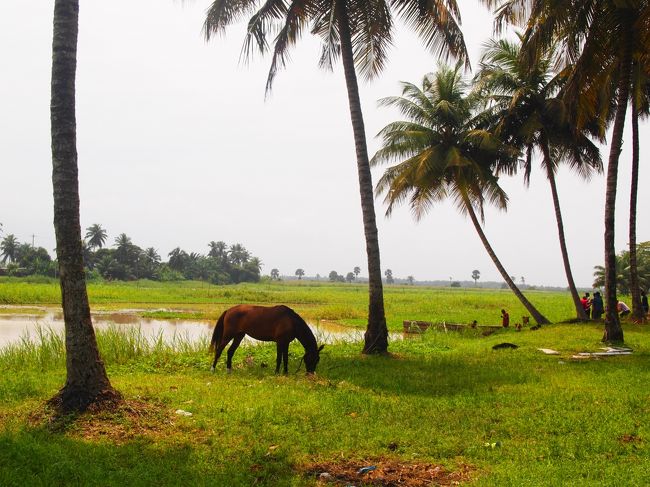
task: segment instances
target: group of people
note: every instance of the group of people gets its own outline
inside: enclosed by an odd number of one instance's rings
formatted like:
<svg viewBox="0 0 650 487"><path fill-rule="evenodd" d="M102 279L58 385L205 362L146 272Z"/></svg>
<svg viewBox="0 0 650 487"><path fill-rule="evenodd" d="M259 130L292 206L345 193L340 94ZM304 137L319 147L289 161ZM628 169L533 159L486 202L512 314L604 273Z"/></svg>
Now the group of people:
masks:
<svg viewBox="0 0 650 487"><path fill-rule="evenodd" d="M587 291L581 299L581 303L588 318L595 319L595 320L600 319L605 310L603 300L600 292L596 291L594 294L593 298L590 298L590 293ZM620 317L624 317L630 314L631 310L624 302L619 300L616 307ZM645 291L641 291L641 300L644 313L647 316L649 309L648 298Z"/></svg>
<svg viewBox="0 0 650 487"><path fill-rule="evenodd" d="M601 293L597 291L595 291L592 299L589 292L585 292L580 301L588 319L600 320L605 311L604 302ZM624 302L619 300L617 304L617 312L621 318L630 314L631 310ZM648 316L649 308L648 298L645 291L641 291L641 301L645 316ZM509 327L510 321L509 313L504 308L501 311L502 326L505 328Z"/></svg>

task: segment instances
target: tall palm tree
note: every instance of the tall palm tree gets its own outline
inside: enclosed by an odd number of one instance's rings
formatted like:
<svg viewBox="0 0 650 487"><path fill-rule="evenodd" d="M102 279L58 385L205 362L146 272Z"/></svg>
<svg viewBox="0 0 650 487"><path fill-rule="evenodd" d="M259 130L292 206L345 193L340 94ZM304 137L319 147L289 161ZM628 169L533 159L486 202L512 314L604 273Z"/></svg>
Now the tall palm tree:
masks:
<svg viewBox="0 0 650 487"><path fill-rule="evenodd" d="M435 74L425 76L420 87L410 83L402 83L402 96L386 98L380 101L381 106L396 107L407 120L388 124L379 134L383 139L383 146L372 159L371 164L399 161L396 165L388 168L377 184L377 193L386 193L387 215L391 213L394 206L408 199L415 218L420 219L433 204L448 197L452 198L461 212L469 216L485 248L507 284L538 323L543 324L549 322L522 294L495 254L481 227L484 204L491 203L502 209L506 208L507 196L499 186L492 169L499 164L510 164L517 159L519 151L505 144L486 128L482 114L478 114L480 99L474 95L466 95L467 87L461 77L458 66L454 69L442 66Z"/></svg>
<svg viewBox="0 0 650 487"><path fill-rule="evenodd" d="M52 176L54 203L54 221L65 327L66 369L66 381L64 386L51 401L63 411L84 410L91 404L119 400L120 396L111 386L98 350L90 314L83 263L79 211L78 175L76 141L75 87L79 0L55 0L53 24L53 43L51 93Z"/></svg>
<svg viewBox="0 0 650 487"><path fill-rule="evenodd" d="M534 150L541 154L541 165L550 185L557 224L560 248L568 284L578 319L586 320L587 316L576 287L571 269L564 231L564 226L556 181L556 174L559 163L566 163L586 180L595 172L602 172L602 164L598 148L583 131L576 130L569 118L566 104L557 96L564 80L563 73L555 73L552 68L554 46L540 50L535 56L522 56L521 43L503 39L489 41L486 45L480 64L480 70L476 78L477 87L491 104L490 108L497 119L497 130L502 138L526 150L527 156L523 164L525 183L529 184L532 165L532 157Z"/></svg>
<svg viewBox="0 0 650 487"><path fill-rule="evenodd" d="M263 2L256 0L215 0L208 10L204 27L206 39L223 32L227 26L245 16L250 16L243 54L250 55L256 48L263 53L272 50L266 37L270 33L277 34L273 41L273 56L266 89L270 89L277 71L285 65L291 48L296 44L305 29L310 26L311 32L322 39L321 66L330 70L340 56L343 65L354 137L369 276L369 301L368 324L364 339L364 353L385 353L388 347L388 334L385 317L378 236L373 197L373 186L369 164L365 130L358 87L357 68L367 80L379 74L386 63L388 47L392 44L394 14L403 19L421 38L426 47L441 56L452 55L464 60L468 58L462 34L458 26L460 13L455 0L428 3L417 0L376 1L336 0L325 2L314 0L267 0Z"/></svg>
<svg viewBox="0 0 650 487"><path fill-rule="evenodd" d="M228 253L231 262L235 265L242 265L248 262L251 256L250 252L248 252L242 244L237 243L232 245L229 250Z"/></svg>
<svg viewBox="0 0 650 487"><path fill-rule="evenodd" d="M0 244L0 254L2 257L2 263L6 263L8 261L13 263L16 259L16 253L19 245L18 241L13 233L5 236Z"/></svg>
<svg viewBox="0 0 650 487"><path fill-rule="evenodd" d="M615 209L618 175L618 165L632 77L633 60L635 52L647 52L650 47L650 0L571 0L564 2L543 2L538 0L533 3L525 42L530 49L549 44L560 37L564 46L563 54L568 62L572 64L572 74L568 81L567 95L570 99L581 101L580 106L586 117L590 117L604 86L609 85L613 74L616 84L615 100L616 105L611 136L607 173L605 208L605 236L604 240L606 279L605 286L605 302L606 308L604 341L623 342L624 336L617 312L615 232Z"/></svg>
<svg viewBox="0 0 650 487"><path fill-rule="evenodd" d="M88 239L87 242L88 246L93 249L102 248L107 238L107 234L106 230L102 228L100 224L94 224L89 227L86 230L85 238Z"/></svg>
<svg viewBox="0 0 650 487"><path fill-rule="evenodd" d="M647 53L643 56L636 52L636 58L632 68L631 104L632 118L632 166L630 200L629 233L630 288L632 299L632 317L637 320L646 320L645 311L642 306L640 293L641 289L638 270L636 236L638 180L639 168L639 119L648 117L650 113L650 75L643 66Z"/></svg>

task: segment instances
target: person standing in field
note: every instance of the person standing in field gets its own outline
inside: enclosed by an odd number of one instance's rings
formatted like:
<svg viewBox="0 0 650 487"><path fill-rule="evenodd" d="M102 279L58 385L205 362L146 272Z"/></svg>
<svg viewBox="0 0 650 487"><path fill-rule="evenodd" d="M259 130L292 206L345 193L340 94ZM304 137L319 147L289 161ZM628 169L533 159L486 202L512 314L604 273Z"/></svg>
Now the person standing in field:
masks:
<svg viewBox="0 0 650 487"><path fill-rule="evenodd" d="M587 319L589 320L591 311L592 301L590 298L590 294L589 292L585 292L584 296L580 300L586 315Z"/></svg>
<svg viewBox="0 0 650 487"><path fill-rule="evenodd" d="M592 311L591 315L592 319L596 320L600 319L604 311L604 305L603 300L601 294L597 290L594 294L591 307Z"/></svg>
<svg viewBox="0 0 650 487"><path fill-rule="evenodd" d="M502 309L501 312L502 322L502 326L505 328L509 327L509 316L508 312L504 309Z"/></svg>
<svg viewBox="0 0 650 487"><path fill-rule="evenodd" d="M644 318L646 318L648 314L649 310L649 306L648 299L646 292L647 291L642 290L641 293L641 299L642 307L644 314Z"/></svg>

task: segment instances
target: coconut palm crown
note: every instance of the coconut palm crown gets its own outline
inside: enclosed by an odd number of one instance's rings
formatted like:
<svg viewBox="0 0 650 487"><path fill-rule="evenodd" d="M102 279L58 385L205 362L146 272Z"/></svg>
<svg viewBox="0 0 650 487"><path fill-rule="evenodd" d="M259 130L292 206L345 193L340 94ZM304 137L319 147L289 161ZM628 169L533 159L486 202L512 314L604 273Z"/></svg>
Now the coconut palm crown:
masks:
<svg viewBox="0 0 650 487"><path fill-rule="evenodd" d="M483 219L484 204L488 203L505 210L509 199L498 183L494 170L500 166L511 167L519 155L519 151L501 140L490 129L490 119L480 110L481 100L475 93L467 94L468 89L460 74L460 65L453 68L441 66L437 72L425 76L420 87L410 83L402 83L402 96L381 99L379 105L397 108L407 120L390 123L378 134L383 140L383 146L370 161L373 165L398 161L395 165L388 168L377 184L377 194L386 193L387 215L391 213L394 206L408 200L415 218L420 219L433 204L446 198L451 198L461 213L469 215L483 244L505 281L538 323L548 323L547 319L526 299L503 267L486 238L476 213Z"/></svg>

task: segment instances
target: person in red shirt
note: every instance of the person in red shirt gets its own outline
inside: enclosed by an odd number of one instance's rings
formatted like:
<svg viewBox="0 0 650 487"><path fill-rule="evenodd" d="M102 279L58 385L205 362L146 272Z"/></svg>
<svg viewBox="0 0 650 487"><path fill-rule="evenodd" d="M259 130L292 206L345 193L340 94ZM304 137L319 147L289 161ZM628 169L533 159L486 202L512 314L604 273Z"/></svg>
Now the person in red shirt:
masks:
<svg viewBox="0 0 650 487"><path fill-rule="evenodd" d="M509 327L509 315L505 309L502 309L501 311L502 321L502 325L504 328Z"/></svg>

